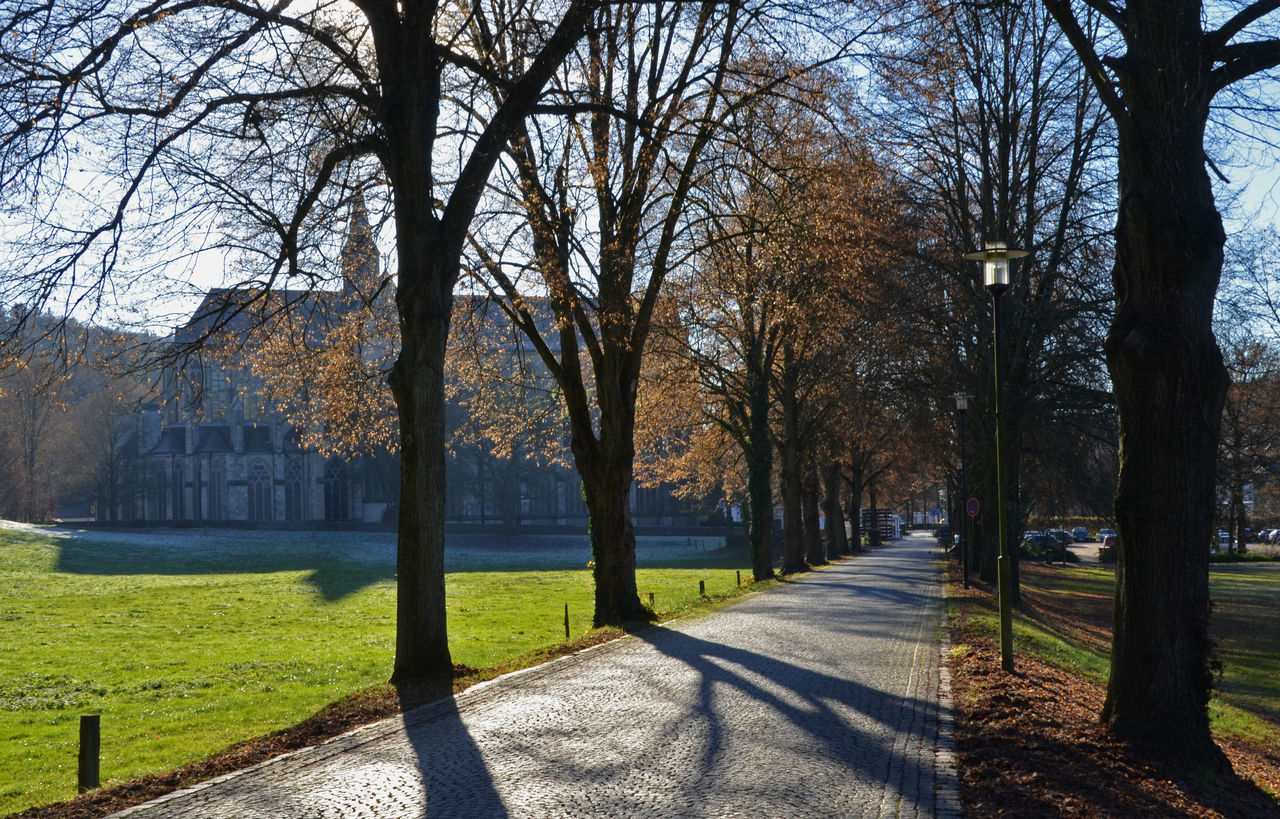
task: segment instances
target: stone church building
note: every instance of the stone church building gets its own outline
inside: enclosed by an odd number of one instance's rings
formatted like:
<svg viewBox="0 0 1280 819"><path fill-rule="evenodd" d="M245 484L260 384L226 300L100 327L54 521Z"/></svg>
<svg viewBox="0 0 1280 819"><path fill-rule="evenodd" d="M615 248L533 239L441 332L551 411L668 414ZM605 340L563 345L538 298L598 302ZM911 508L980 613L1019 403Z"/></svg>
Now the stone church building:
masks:
<svg viewBox="0 0 1280 819"><path fill-rule="evenodd" d="M97 519L153 525L336 526L356 524L394 524L399 493L399 461L393 453L347 458L320 454L263 395L263 387L246 362L246 355L209 355L197 346L194 353L162 373L157 401L144 405L134 417L113 503L97 502ZM533 525L586 529L586 512L576 471L559 466L537 466L522 457L499 459L480 446L455 446L446 465L446 510L451 523L510 529ZM342 256L343 290L275 291L272 297L307 327L322 327L354 308L361 282L379 281L380 260L362 200L355 201ZM223 289L210 291L187 323L173 334L175 349L207 338L223 349L242 347L260 320L261 294L254 291ZM696 522L698 509L675 498L667 488L633 488L633 512L637 525L669 526ZM447 408L451 424L465 423L465 409L454 405Z"/></svg>
<svg viewBox="0 0 1280 819"><path fill-rule="evenodd" d="M257 290L216 289L209 292L186 324L175 332L172 341L175 350L201 342L195 352L162 371L158 400L144 405L136 416L127 468L122 469L118 508L109 511L117 521L266 524L325 521L386 522L398 493L398 465L392 455L348 459L327 456L306 445L287 419L264 401L262 386L246 362L244 347L266 308L284 308L311 334L356 307L359 283L376 281L380 263L363 203L356 200L342 257L343 287L341 291L276 290L268 303Z"/></svg>

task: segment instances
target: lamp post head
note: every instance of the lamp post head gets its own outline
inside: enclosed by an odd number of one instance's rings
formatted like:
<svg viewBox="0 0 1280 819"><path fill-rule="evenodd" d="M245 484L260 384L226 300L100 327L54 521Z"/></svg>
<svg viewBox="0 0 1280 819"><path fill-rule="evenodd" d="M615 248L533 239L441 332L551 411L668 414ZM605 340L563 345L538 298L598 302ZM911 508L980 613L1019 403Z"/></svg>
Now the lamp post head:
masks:
<svg viewBox="0 0 1280 819"><path fill-rule="evenodd" d="M963 393L958 393L953 396L955 403L956 411L963 414L967 411L969 402L973 396Z"/></svg>
<svg viewBox="0 0 1280 819"><path fill-rule="evenodd" d="M993 295L997 297L1005 292L1010 284L1010 259L1022 258L1028 255L1028 251L1008 248L1006 243L1001 240L986 241L982 251L965 254L963 258L983 262L985 288Z"/></svg>

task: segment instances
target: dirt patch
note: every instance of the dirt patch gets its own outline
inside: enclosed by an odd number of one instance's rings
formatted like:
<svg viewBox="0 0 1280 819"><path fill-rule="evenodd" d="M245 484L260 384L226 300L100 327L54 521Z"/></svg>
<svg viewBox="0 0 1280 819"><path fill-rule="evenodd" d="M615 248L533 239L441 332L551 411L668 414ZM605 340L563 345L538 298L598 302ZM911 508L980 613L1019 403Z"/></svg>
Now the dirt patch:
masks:
<svg viewBox="0 0 1280 819"><path fill-rule="evenodd" d="M1037 817L1056 816L1103 817L1280 817L1280 804L1262 788L1280 794L1280 766L1274 750L1235 742L1219 744L1234 768L1235 775L1217 776L1180 772L1175 760L1156 750L1129 746L1110 736L1099 722L1106 688L1047 664L1019 656L1016 674L1003 673L996 644L963 621L952 623L951 644L960 648L951 657L961 801L967 816ZM1090 643L1105 636L1109 646L1110 617L1036 594L1024 587L1024 605L1052 607L1053 619ZM990 588L976 583L967 591L952 581L952 596L990 596ZM1023 566L1033 572L1044 568Z"/></svg>

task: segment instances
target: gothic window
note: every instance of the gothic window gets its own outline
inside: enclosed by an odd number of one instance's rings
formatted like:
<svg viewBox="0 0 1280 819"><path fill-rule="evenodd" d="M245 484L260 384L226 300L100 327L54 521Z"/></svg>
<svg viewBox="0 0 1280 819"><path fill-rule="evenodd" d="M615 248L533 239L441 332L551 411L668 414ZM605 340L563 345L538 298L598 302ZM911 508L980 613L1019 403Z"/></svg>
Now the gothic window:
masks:
<svg viewBox="0 0 1280 819"><path fill-rule="evenodd" d="M285 516L287 521L296 521L304 519L303 471L302 460L298 458L291 458L286 462L285 473Z"/></svg>
<svg viewBox="0 0 1280 819"><path fill-rule="evenodd" d="M326 464L324 476L324 488L325 520L350 520L350 487L345 466L338 458L333 458Z"/></svg>
<svg viewBox="0 0 1280 819"><path fill-rule="evenodd" d="M250 465L248 477L248 520L253 521L269 521L273 519L272 508L272 474L268 465L264 460L256 459Z"/></svg>

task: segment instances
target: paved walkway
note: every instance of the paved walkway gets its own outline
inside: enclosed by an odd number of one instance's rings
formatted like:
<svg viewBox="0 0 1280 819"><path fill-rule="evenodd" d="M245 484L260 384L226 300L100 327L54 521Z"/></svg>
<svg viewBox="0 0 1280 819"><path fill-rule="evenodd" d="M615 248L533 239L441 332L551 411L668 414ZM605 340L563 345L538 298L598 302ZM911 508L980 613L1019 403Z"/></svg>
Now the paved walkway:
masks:
<svg viewBox="0 0 1280 819"><path fill-rule="evenodd" d="M131 817L367 817L381 819L404 817L924 817L957 815L946 682L940 684L941 586L934 540L920 535L805 577L779 590L757 594L710 617L689 618L469 690L451 699L126 812Z"/></svg>

